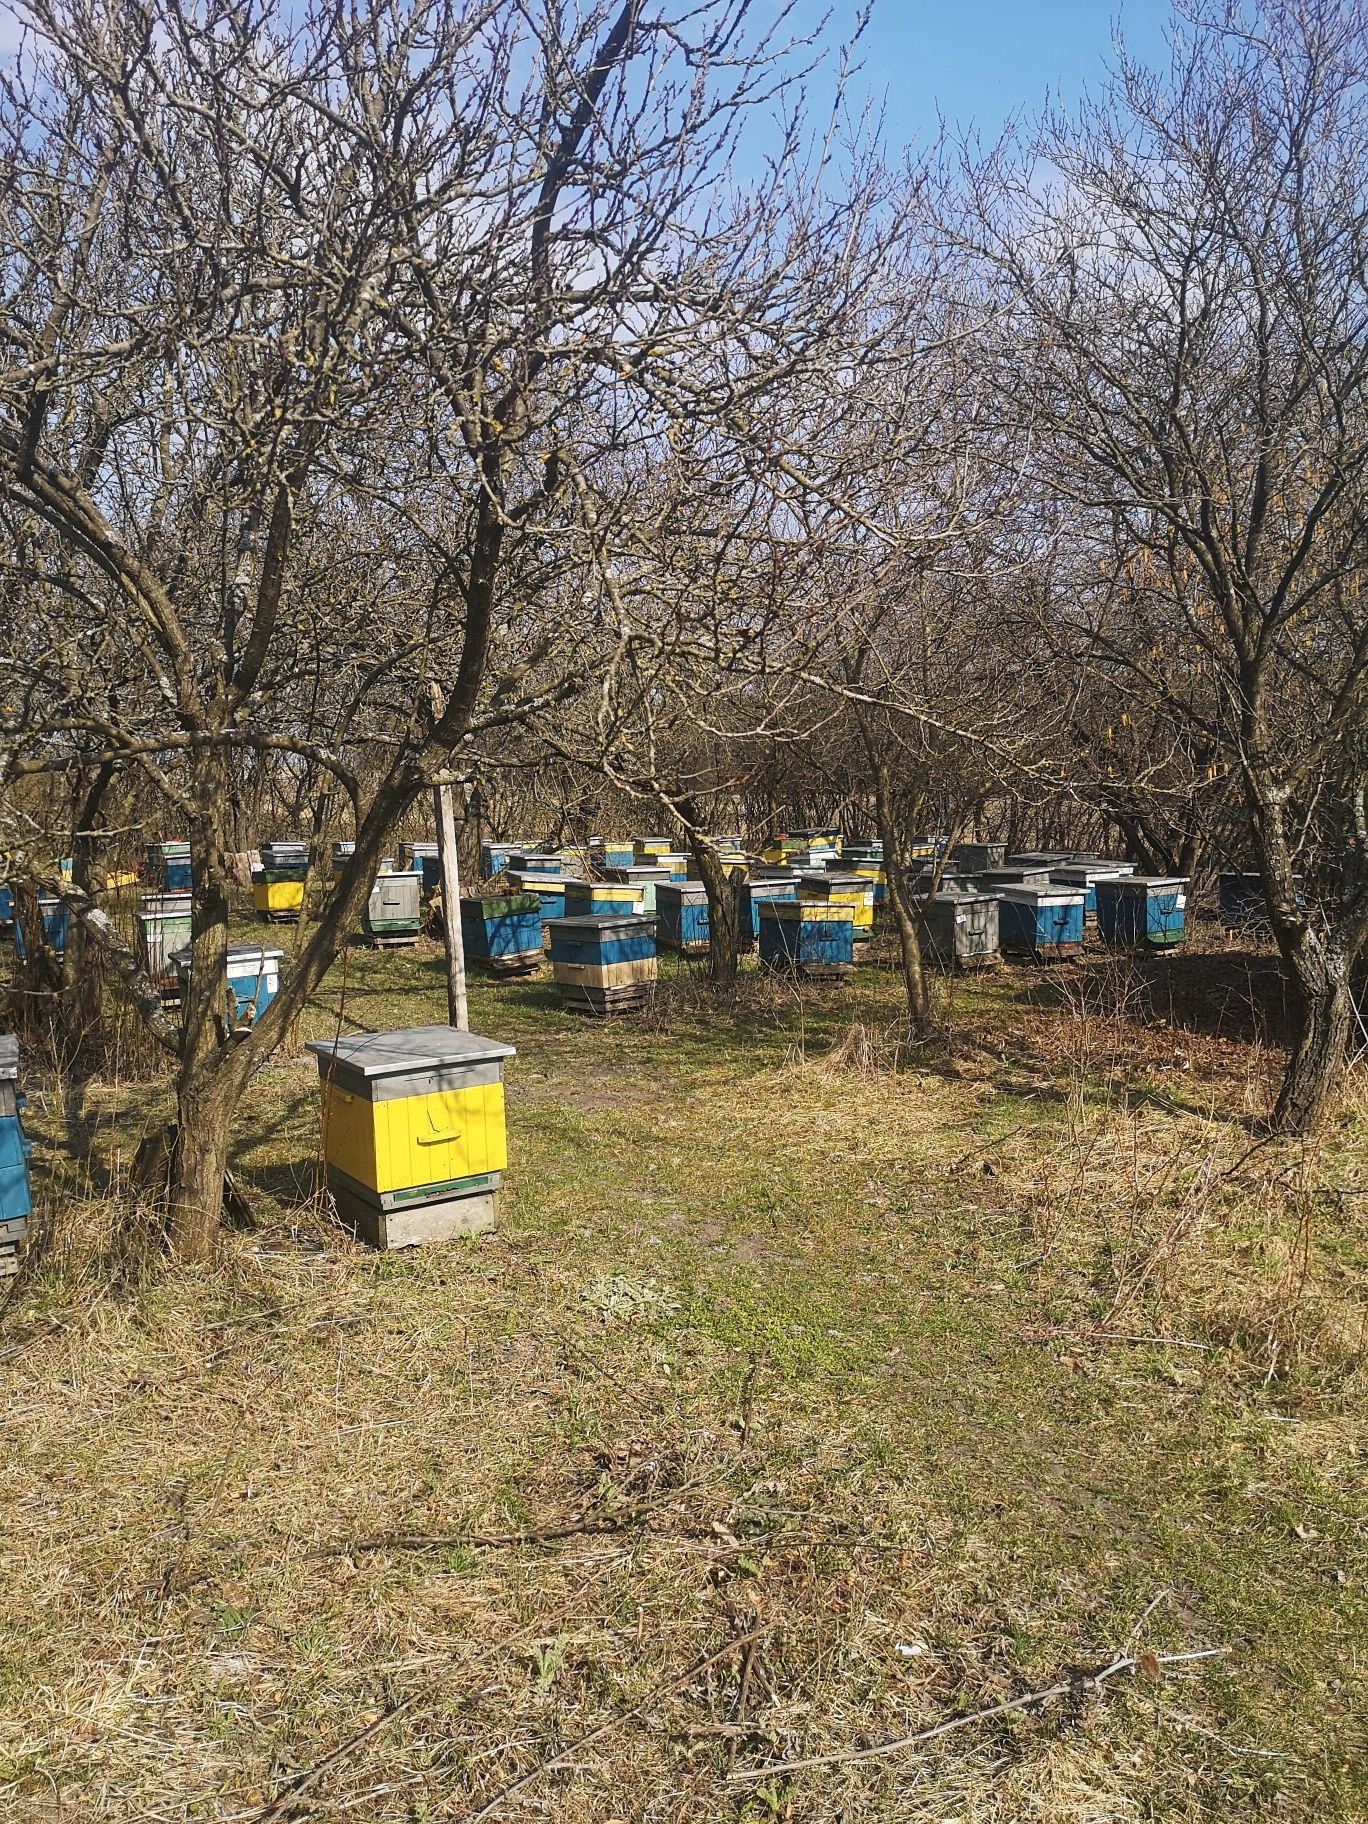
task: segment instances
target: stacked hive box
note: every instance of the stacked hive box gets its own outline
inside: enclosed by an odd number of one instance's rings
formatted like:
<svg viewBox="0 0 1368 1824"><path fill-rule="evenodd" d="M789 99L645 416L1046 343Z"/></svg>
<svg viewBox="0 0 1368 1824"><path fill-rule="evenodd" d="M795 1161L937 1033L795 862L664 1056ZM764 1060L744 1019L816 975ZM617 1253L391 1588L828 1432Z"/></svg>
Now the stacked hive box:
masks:
<svg viewBox="0 0 1368 1824"><path fill-rule="evenodd" d="M534 893L507 893L462 897L461 904L462 935L466 958L470 963L498 977L534 973L542 962L542 915L540 899Z"/></svg>
<svg viewBox="0 0 1368 1824"><path fill-rule="evenodd" d="M553 977L566 1007L596 1014L638 1010L647 1003L654 989L657 973L654 919L611 914L554 920L548 926Z"/></svg>
<svg viewBox="0 0 1368 1824"><path fill-rule="evenodd" d="M406 841L399 844L398 861L400 871L414 873L419 875L423 894L430 894L439 888L441 883L441 865L439 844L435 841Z"/></svg>
<svg viewBox="0 0 1368 1824"><path fill-rule="evenodd" d="M1136 875L1096 881L1098 927L1102 939L1113 946L1167 948L1181 943L1185 935L1186 891L1189 883L1186 878Z"/></svg>
<svg viewBox="0 0 1368 1824"><path fill-rule="evenodd" d="M190 892L192 888L192 867L190 843L184 839L175 841L148 844L145 851L147 873L150 881L164 893Z"/></svg>
<svg viewBox="0 0 1368 1824"><path fill-rule="evenodd" d="M593 867L600 872L613 868L631 867L636 856L631 841L606 839L590 843L590 860Z"/></svg>
<svg viewBox="0 0 1368 1824"><path fill-rule="evenodd" d="M990 842L986 843L960 843L952 850L951 859L960 873L977 874L989 869L1003 867L1006 856L1006 842Z"/></svg>
<svg viewBox="0 0 1368 1824"><path fill-rule="evenodd" d="M15 1035L0 1035L0 1282L11 1277L18 1271L20 1247L27 1236L31 1202L28 1162L32 1150L20 1120L24 1099L18 1090L19 1045Z"/></svg>
<svg viewBox="0 0 1368 1824"><path fill-rule="evenodd" d="M192 931L192 895L188 892L179 894L143 894L140 899L139 925L142 955L150 977L160 990L179 993L179 977L173 961L174 952L189 942Z"/></svg>
<svg viewBox="0 0 1368 1824"><path fill-rule="evenodd" d="M229 996L233 1037L244 1036L275 998L279 988L279 967L284 953L278 949L255 945L228 946L226 957L226 977ZM192 960L189 946L174 951L171 959L180 980L182 996L190 981Z"/></svg>
<svg viewBox="0 0 1368 1824"><path fill-rule="evenodd" d="M1078 954L1084 942L1084 893L1061 887L1016 885L998 889L999 944L1004 952L1035 960L1053 960Z"/></svg>
<svg viewBox="0 0 1368 1824"><path fill-rule="evenodd" d="M762 967L814 979L841 978L849 973L853 965L853 928L850 905L824 903L802 898L790 900L766 900L759 903L759 959Z"/></svg>
<svg viewBox="0 0 1368 1824"><path fill-rule="evenodd" d="M872 883L858 875L833 872L813 872L800 873L798 889L799 900L847 908L853 928L854 953L856 957L864 955L873 936L874 898Z"/></svg>
<svg viewBox="0 0 1368 1824"><path fill-rule="evenodd" d="M535 895L539 902L543 923L565 916L565 897L568 889L576 881L564 875L522 870L511 866L505 872L511 887L518 893Z"/></svg>
<svg viewBox="0 0 1368 1824"><path fill-rule="evenodd" d="M619 867L607 867L603 870L606 882L639 888L641 895L641 911L647 916L654 915L656 904L656 892L659 885L670 881L670 872L667 867L644 864L637 864Z"/></svg>
<svg viewBox="0 0 1368 1824"><path fill-rule="evenodd" d="M253 902L257 915L271 922L297 922L302 905L309 847L303 841L274 841L261 846L261 867L253 872Z"/></svg>
<svg viewBox="0 0 1368 1824"><path fill-rule="evenodd" d="M391 1248L487 1230L494 1224L507 1153L502 1069L515 1048L443 1025L310 1043L318 1058L323 1100L323 1148L329 1187L343 1220L374 1247Z"/></svg>
<svg viewBox="0 0 1368 1824"><path fill-rule="evenodd" d="M508 870L524 874L535 873L558 876L565 873L565 865L559 853L546 851L521 850L509 855L506 864Z"/></svg>
<svg viewBox="0 0 1368 1824"><path fill-rule="evenodd" d="M361 933L374 945L382 947L404 947L416 942L421 929L421 875L412 872L398 871L377 875L361 919Z"/></svg>
<svg viewBox="0 0 1368 1824"><path fill-rule="evenodd" d="M656 857L670 853L672 846L671 838L655 836L633 838L633 860L640 865L654 865Z"/></svg>
<svg viewBox="0 0 1368 1824"><path fill-rule="evenodd" d="M60 956L64 953L69 917L66 905L53 894L41 891L38 896L38 910L41 923L43 944L55 955ZM14 937L16 954L23 959L27 954L22 921L16 916Z"/></svg>
<svg viewBox="0 0 1368 1824"><path fill-rule="evenodd" d="M527 853L532 846L524 842L486 842L481 845L480 864L483 877L488 878L504 871L512 855Z"/></svg>
<svg viewBox="0 0 1368 1824"><path fill-rule="evenodd" d="M971 891L937 893L925 902L922 912L921 948L923 955L946 966L964 968L992 966L999 959L999 902L995 896Z"/></svg>
<svg viewBox="0 0 1368 1824"><path fill-rule="evenodd" d="M983 869L973 876L974 883L980 891L992 893L1004 888L1018 886L1047 887L1052 884L1050 869L1044 865L1006 864L999 868Z"/></svg>
<svg viewBox="0 0 1368 1824"><path fill-rule="evenodd" d="M706 955L710 948L709 910L705 885L700 881L672 881L656 885L657 940L660 944L686 955Z"/></svg>
<svg viewBox="0 0 1368 1824"><path fill-rule="evenodd" d="M760 909L763 902L780 900L795 901L799 895L796 874L793 878L751 879L744 884L741 891L740 948L746 951L753 950L760 936ZM779 875L785 871L774 869L767 871Z"/></svg>
<svg viewBox="0 0 1368 1824"><path fill-rule="evenodd" d="M564 897L564 916L581 917L605 914L640 916L645 912L645 886L641 883L621 883L603 880L590 881L566 881Z"/></svg>

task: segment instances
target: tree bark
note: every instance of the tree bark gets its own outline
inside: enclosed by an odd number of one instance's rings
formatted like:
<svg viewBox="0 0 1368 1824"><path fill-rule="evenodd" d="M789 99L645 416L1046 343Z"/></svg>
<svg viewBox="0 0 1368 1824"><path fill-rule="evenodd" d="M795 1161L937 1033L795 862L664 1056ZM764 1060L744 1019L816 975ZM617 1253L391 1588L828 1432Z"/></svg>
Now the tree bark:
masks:
<svg viewBox="0 0 1368 1824"><path fill-rule="evenodd" d="M900 962L912 1030L918 1038L926 1038L931 1026L930 998L922 956L920 906L915 906L907 886L909 860L904 836L893 806L893 797L887 767L880 760L874 760L876 817L883 849L887 899L898 940Z"/></svg>
<svg viewBox="0 0 1368 1824"><path fill-rule="evenodd" d="M699 868L707 896L709 919L709 983L715 990L726 992L734 988L738 977L740 947L741 894L746 872L739 868L726 870L716 849L706 843L691 838L691 849Z"/></svg>
<svg viewBox="0 0 1368 1824"><path fill-rule="evenodd" d="M1349 1046L1355 1018L1348 960L1335 951L1329 951L1308 933L1310 941L1285 958L1293 981L1298 1020L1296 1037L1271 1118L1275 1132L1310 1137L1321 1129L1340 1104L1347 1067Z"/></svg>

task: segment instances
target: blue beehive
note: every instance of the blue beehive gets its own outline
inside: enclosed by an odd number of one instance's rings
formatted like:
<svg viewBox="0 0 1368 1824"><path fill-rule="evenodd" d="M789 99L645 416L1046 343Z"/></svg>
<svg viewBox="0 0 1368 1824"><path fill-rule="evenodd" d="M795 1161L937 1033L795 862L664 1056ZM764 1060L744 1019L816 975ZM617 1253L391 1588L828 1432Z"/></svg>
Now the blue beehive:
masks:
<svg viewBox="0 0 1368 1824"><path fill-rule="evenodd" d="M541 965L543 949L541 899L531 892L468 896L461 899L461 925L466 960L499 977L532 973Z"/></svg>
<svg viewBox="0 0 1368 1824"><path fill-rule="evenodd" d="M1051 882L1085 892L1085 923L1095 923L1097 908L1097 884L1099 880L1120 878L1135 873L1132 863L1093 858L1087 860L1073 859L1050 866Z"/></svg>
<svg viewBox="0 0 1368 1824"><path fill-rule="evenodd" d="M634 1010L646 1005L656 982L655 920L648 918L612 915L557 919L548 926L553 977L566 1007L598 1014Z"/></svg>
<svg viewBox="0 0 1368 1824"><path fill-rule="evenodd" d="M1169 948L1184 941L1187 878L1133 875L1096 882L1098 927L1102 939L1112 946Z"/></svg>
<svg viewBox="0 0 1368 1824"><path fill-rule="evenodd" d="M14 923L14 910L12 889L7 885L0 885L0 927L8 926Z"/></svg>
<svg viewBox="0 0 1368 1824"><path fill-rule="evenodd" d="M38 900L44 943L50 951L59 956L64 953L69 917L67 906L53 895L40 892ZM23 959L27 954L22 925L16 916L15 931L16 954Z"/></svg>
<svg viewBox="0 0 1368 1824"><path fill-rule="evenodd" d="M146 848L146 870L152 882L164 892L189 892L192 888L192 869L190 844L188 839L148 844Z"/></svg>
<svg viewBox="0 0 1368 1824"><path fill-rule="evenodd" d="M558 853L543 851L520 850L509 855L505 865L510 872L561 875L564 871L564 861Z"/></svg>
<svg viewBox="0 0 1368 1824"><path fill-rule="evenodd" d="M19 1052L17 1037L11 1035L0 1035L0 1280L12 1277L18 1269L18 1250L27 1233L28 1219L31 1212L31 1191L28 1168L32 1147L22 1128L21 1117L24 1100L17 1087Z"/></svg>
<svg viewBox="0 0 1368 1824"><path fill-rule="evenodd" d="M1084 893L1061 887L1015 885L998 889L999 944L1003 951L1040 960L1050 960L1079 953L1084 939Z"/></svg>
<svg viewBox="0 0 1368 1824"><path fill-rule="evenodd" d="M512 888L517 892L534 894L539 901L543 923L565 916L565 897L567 886L572 883L568 877L518 869L510 866L505 872Z"/></svg>
<svg viewBox="0 0 1368 1824"><path fill-rule="evenodd" d="M229 946L226 955L226 981L232 1004L234 1036L244 1036L275 998L279 988L279 967L283 954L282 950L251 944ZM173 953L172 961L181 980L183 993L190 980L192 955L187 945Z"/></svg>
<svg viewBox="0 0 1368 1824"><path fill-rule="evenodd" d="M600 915L640 916L645 913L645 883L621 883L610 881L567 881L565 882L564 909L566 917L582 917Z"/></svg>
<svg viewBox="0 0 1368 1824"><path fill-rule="evenodd" d="M1222 872L1219 877L1219 910L1222 927L1227 931L1269 929L1269 919L1262 877L1255 872Z"/></svg>
<svg viewBox="0 0 1368 1824"><path fill-rule="evenodd" d="M796 899L790 900L765 900L759 905L759 962L765 968L812 978L842 978L853 969L853 925L851 908L847 904Z"/></svg>
<svg viewBox="0 0 1368 1824"><path fill-rule="evenodd" d="M760 930L760 909L763 902L779 900L796 901L798 896L798 882L795 870L792 878L753 879L743 884L741 891L740 932L740 949L748 951L753 949L758 941ZM771 870L777 874L783 871Z"/></svg>
<svg viewBox="0 0 1368 1824"><path fill-rule="evenodd" d="M709 911L705 884L700 881L671 881L658 884L656 888L657 939L660 944L687 955L706 955L710 947Z"/></svg>

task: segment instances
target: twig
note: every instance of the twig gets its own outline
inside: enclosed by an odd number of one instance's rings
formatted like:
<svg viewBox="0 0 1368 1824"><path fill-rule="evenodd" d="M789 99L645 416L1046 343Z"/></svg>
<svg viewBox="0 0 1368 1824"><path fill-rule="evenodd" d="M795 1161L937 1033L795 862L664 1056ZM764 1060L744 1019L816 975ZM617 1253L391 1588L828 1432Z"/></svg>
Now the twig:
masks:
<svg viewBox="0 0 1368 1824"><path fill-rule="evenodd" d="M749 1783L774 1776L782 1777L800 1771L882 1757L927 1743L961 1729L1011 1713L1032 1710L1058 1698L1101 1689L1106 1682L1117 1675L1135 1671L1141 1658L1126 1654L1091 1675L1077 1675L1039 1691L1028 1693L961 1716L952 1717L921 1731L870 1747L792 1760L772 1762L758 1768L729 1773L728 1780L734 1783ZM1227 1649L1223 1647L1155 1657L1159 1665L1193 1662L1225 1655Z"/></svg>
<svg viewBox="0 0 1368 1824"><path fill-rule="evenodd" d="M533 1529L501 1535L457 1534L402 1534L376 1535L352 1541L339 1541L316 1554L322 1556L351 1551L449 1549L461 1546L497 1549L552 1542L588 1534L612 1533L624 1530L699 1485L696 1478L638 1502L619 1515L586 1516L579 1521L543 1529Z"/></svg>
<svg viewBox="0 0 1368 1824"><path fill-rule="evenodd" d="M283 1817L292 1806L334 1766L354 1750L410 1709L418 1700L420 1693L414 1693L388 1709L384 1714L294 1779L281 1793L253 1815L254 1824L268 1824L272 1820Z"/></svg>
<svg viewBox="0 0 1368 1824"><path fill-rule="evenodd" d="M690 1682L712 1666L738 1650L747 1647L759 1637L761 1629L757 1627L741 1637L731 1639L722 1647L697 1661L685 1671L657 1686L645 1698L628 1710L600 1725L503 1788L483 1806L464 1820L464 1824L481 1824L507 1801L542 1777L570 1760L591 1744L622 1727L659 1701Z"/></svg>
<svg viewBox="0 0 1368 1824"><path fill-rule="evenodd" d="M739 1449L743 1454L748 1446L752 1427L754 1411L754 1394L759 1365L758 1358L752 1355L741 1389L741 1421L739 1439Z"/></svg>

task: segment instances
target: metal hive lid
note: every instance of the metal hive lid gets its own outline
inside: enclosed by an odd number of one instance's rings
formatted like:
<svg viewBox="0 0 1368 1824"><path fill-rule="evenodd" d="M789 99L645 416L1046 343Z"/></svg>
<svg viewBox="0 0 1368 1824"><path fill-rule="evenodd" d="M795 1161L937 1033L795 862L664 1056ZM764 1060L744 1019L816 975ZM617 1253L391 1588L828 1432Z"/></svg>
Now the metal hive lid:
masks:
<svg viewBox="0 0 1368 1824"><path fill-rule="evenodd" d="M440 1024L383 1033L345 1035L336 1040L310 1040L306 1047L319 1058L323 1067L333 1060L366 1080L500 1060L517 1055L513 1046Z"/></svg>
<svg viewBox="0 0 1368 1824"><path fill-rule="evenodd" d="M653 934L657 922L654 917L625 913L600 913L579 915L546 921L546 929L554 934L595 936L623 931L649 930Z"/></svg>

